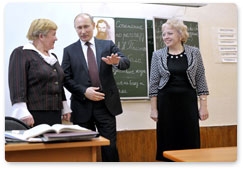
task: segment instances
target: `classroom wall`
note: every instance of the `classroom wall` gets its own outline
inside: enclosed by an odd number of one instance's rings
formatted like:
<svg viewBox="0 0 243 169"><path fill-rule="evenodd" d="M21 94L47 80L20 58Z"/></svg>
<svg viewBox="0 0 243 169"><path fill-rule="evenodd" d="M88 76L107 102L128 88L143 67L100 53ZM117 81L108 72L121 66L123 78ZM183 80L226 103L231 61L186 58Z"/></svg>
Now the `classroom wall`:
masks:
<svg viewBox="0 0 243 169"><path fill-rule="evenodd" d="M120 160L122 162L155 162L156 150L156 129L147 129L145 130L136 130L122 131L118 131L117 136L117 146L119 154ZM208 126L200 127L200 143L201 141L200 147L203 148L221 147L238 146L237 141L237 125L231 125L229 126ZM97 158L101 160L100 154Z"/></svg>
<svg viewBox="0 0 243 169"><path fill-rule="evenodd" d="M220 27L237 28L238 13L237 8L234 4L226 4L222 3L214 4L209 4L203 7L198 8L174 6L146 4L128 3L130 4L116 3L9 3L5 6L4 15L4 78L5 106L5 115L10 115L12 110L9 96L7 75L8 73L8 63L9 57L13 49L18 46L23 45L28 42L25 37L31 21L36 18L45 17L49 18L56 22L59 27L57 33L58 41L56 42L54 51L58 56L61 63L63 48L77 40L79 40L73 27L73 20L76 15L81 12L87 12L94 16L140 18L153 19L153 16L167 18L173 16L177 16L186 20L198 22L199 28L199 39L200 47L203 59L205 65L208 84L210 91L210 95L208 98L208 106L210 117L207 121L200 122L200 126L210 126L233 125L237 125L237 63L221 63L218 58L217 51L217 34L215 30ZM122 100L124 114L117 116L117 126L118 130L131 130L154 129L156 124L149 118L150 106L149 100ZM68 97L71 95L66 91ZM116 9L119 5L119 10Z"/></svg>
<svg viewBox="0 0 243 169"><path fill-rule="evenodd" d="M199 43L206 71L206 75L210 94L208 97L208 101L209 119L200 123L201 126L216 126L233 125L237 124L237 84L238 80L237 63L220 63L217 53L218 46L217 45L217 34L215 29L222 27L237 29L238 13L236 4L209 4L199 8L180 8L180 13L176 11L170 16L176 15L186 20L198 22L199 30ZM137 128L142 129L147 127L152 128L156 125L149 119L150 105L150 101L123 101L124 114L118 117L118 128L121 129ZM161 10L165 8L167 7L161 7ZM163 17L162 14L157 16Z"/></svg>

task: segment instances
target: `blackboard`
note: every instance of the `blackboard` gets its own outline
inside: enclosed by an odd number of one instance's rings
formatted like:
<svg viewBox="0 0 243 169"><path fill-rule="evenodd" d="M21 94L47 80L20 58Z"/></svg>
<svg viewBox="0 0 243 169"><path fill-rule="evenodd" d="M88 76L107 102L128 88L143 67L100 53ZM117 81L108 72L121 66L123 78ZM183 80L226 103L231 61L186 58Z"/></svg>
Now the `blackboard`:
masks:
<svg viewBox="0 0 243 169"><path fill-rule="evenodd" d="M139 99L148 98L148 66L147 59L148 61L147 52L147 45L146 24L145 19L125 18L114 18L115 22L114 27L115 25L115 42L118 47L122 52L124 54L129 58L130 62L130 68L126 70L118 70L114 69L114 74L121 98L122 99Z"/></svg>
<svg viewBox="0 0 243 169"><path fill-rule="evenodd" d="M129 70L113 70L121 98L122 99L144 99L149 98L148 94L149 78L149 71L150 61L152 56L152 52L161 48L165 46L162 40L162 36L161 28L162 24L166 22L167 19L159 18L153 18L153 20L149 20L133 18L114 18L115 42L118 47L129 59L131 63ZM190 21L183 21L188 27L189 36L188 40L186 44L200 48L199 47L198 24L199 23Z"/></svg>
<svg viewBox="0 0 243 169"><path fill-rule="evenodd" d="M155 38L154 39L154 50L157 50L162 48L166 46L165 45L162 39L162 30L161 28L162 24L166 22L167 20L168 19L159 18L155 18L153 19L154 23L154 34ZM199 47L199 40L198 27L198 23L196 22L188 21L184 21L184 24L187 25L188 29L189 37L186 43L188 45L192 46L200 48Z"/></svg>

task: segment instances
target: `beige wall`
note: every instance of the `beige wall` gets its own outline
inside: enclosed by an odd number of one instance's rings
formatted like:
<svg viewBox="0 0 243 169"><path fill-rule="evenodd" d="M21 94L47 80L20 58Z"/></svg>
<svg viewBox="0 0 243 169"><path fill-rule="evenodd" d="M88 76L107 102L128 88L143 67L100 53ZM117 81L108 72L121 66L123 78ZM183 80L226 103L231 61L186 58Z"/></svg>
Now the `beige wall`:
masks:
<svg viewBox="0 0 243 169"><path fill-rule="evenodd" d="M203 57L210 94L208 97L208 108L210 115L208 120L200 122L201 126L206 126L233 125L237 124L237 63L223 63L219 62L217 42L217 28L221 27L232 28L237 28L238 13L237 8L234 4L210 4L199 8L181 8L179 13L176 15L185 19L186 20L197 21L199 25L199 37L201 53ZM132 128L152 128L156 126L153 121L149 119L150 105L150 101L123 101L124 114L118 116L118 127L120 130Z"/></svg>

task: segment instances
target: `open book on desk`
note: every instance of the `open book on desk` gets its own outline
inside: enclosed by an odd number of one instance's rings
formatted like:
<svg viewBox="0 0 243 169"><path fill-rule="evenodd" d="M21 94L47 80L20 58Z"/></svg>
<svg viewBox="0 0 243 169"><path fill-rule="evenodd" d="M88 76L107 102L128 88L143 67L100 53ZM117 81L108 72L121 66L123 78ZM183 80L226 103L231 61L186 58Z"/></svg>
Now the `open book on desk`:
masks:
<svg viewBox="0 0 243 169"><path fill-rule="evenodd" d="M100 134L98 132L94 131L81 127L77 125L73 125L55 124L51 126L47 124L41 124L27 130L19 130L5 131L5 139L9 141L10 139L17 141L17 140L21 141L34 142L40 142L59 141L82 140L96 137Z"/></svg>

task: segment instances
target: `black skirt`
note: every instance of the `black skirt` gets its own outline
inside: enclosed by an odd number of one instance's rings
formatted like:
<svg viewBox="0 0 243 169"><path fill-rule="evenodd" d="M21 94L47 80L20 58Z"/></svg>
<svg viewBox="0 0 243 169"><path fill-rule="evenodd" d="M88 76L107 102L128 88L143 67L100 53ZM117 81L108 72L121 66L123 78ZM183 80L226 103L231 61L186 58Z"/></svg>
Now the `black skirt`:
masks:
<svg viewBox="0 0 243 169"><path fill-rule="evenodd" d="M196 90L192 88L191 84L189 82L186 74L187 64L186 55L177 59L168 59L168 67L171 74L170 79L166 86L159 91L157 98L158 117L157 128L157 152L156 159L158 160L167 161L167 159L163 157L163 151L168 150L190 149L195 148L200 148L200 139L199 116L197 96Z"/></svg>
<svg viewBox="0 0 243 169"><path fill-rule="evenodd" d="M41 124L47 124L51 125L56 124L61 124L62 122L62 117L61 110L55 111L51 110L49 111L30 111L30 113L31 113L33 117L35 122L34 125L35 126Z"/></svg>

